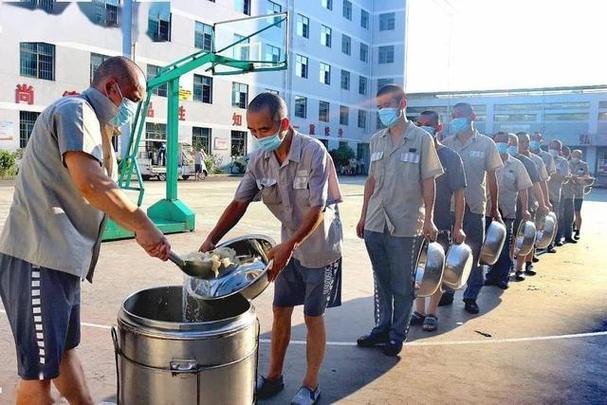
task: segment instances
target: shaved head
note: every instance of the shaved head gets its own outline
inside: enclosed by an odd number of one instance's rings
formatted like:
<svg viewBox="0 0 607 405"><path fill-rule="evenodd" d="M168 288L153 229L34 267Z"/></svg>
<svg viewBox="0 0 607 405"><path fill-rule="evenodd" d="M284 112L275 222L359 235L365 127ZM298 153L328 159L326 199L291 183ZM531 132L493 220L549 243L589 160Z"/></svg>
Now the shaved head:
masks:
<svg viewBox="0 0 607 405"><path fill-rule="evenodd" d="M519 140L517 136L513 133L508 133L507 135L508 137L509 145L514 146L518 146Z"/></svg>
<svg viewBox="0 0 607 405"><path fill-rule="evenodd" d="M145 95L147 85L145 76L142 70L136 63L129 59L124 57L111 57L102 63L95 72L92 83L92 86L108 97L114 104L119 105L123 96L134 102L138 102L142 101Z"/></svg>

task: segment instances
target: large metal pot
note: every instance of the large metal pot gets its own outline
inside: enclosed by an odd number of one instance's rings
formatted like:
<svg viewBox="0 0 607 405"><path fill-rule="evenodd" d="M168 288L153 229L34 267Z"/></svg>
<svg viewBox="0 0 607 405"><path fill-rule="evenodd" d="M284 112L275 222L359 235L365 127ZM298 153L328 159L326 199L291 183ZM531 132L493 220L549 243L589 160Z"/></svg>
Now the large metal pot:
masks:
<svg viewBox="0 0 607 405"><path fill-rule="evenodd" d="M417 262L415 289L415 295L418 297L427 297L432 295L440 288L443 275L445 259L445 253L443 247L437 242L424 243L420 251Z"/></svg>
<svg viewBox="0 0 607 405"><path fill-rule="evenodd" d="M533 249L536 238L536 229L535 224L531 221L521 221L517 230L511 249L510 256L513 261L520 256L525 256L529 254Z"/></svg>
<svg viewBox="0 0 607 405"><path fill-rule="evenodd" d="M136 292L125 300L118 315L118 328L112 330L115 345L118 379L118 403L126 405L205 404L251 404L254 400L254 388L256 372L259 328L253 307L244 297L236 295L222 301L200 303L198 316L206 320L199 322L184 322L182 286L152 288Z"/></svg>
<svg viewBox="0 0 607 405"><path fill-rule="evenodd" d="M544 249L548 247L553 240L555 235L556 235L557 225L556 217L549 214L545 216L539 216L536 220L536 230L537 228L535 247L539 249Z"/></svg>
<svg viewBox="0 0 607 405"><path fill-rule="evenodd" d="M483 264L492 265L498 260L505 242L507 234L506 228L503 223L493 220L489 226L486 233L485 239L481 248L480 256L480 260Z"/></svg>
<svg viewBox="0 0 607 405"><path fill-rule="evenodd" d="M444 286L453 289L461 289L466 284L473 265L473 256L471 248L465 243L453 244L448 249L445 261L445 267L442 282Z"/></svg>

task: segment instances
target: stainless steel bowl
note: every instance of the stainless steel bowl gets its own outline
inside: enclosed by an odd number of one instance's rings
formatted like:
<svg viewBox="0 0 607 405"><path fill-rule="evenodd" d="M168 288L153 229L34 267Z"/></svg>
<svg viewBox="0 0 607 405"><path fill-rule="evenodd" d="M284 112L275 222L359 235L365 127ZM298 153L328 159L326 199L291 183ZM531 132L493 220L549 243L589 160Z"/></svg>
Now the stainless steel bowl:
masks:
<svg viewBox="0 0 607 405"><path fill-rule="evenodd" d="M505 225L497 221L492 221L486 232L485 239L481 248L480 260L483 264L492 265L497 261L500 255L506 239L506 230Z"/></svg>
<svg viewBox="0 0 607 405"><path fill-rule="evenodd" d="M529 254L533 249L536 238L536 229L535 224L531 221L521 221L517 230L513 244L510 252L510 256L513 261L520 256L525 256Z"/></svg>
<svg viewBox="0 0 607 405"><path fill-rule="evenodd" d="M415 289L415 295L418 297L427 297L431 296L439 289L443 275L445 260L445 253L443 247L437 242L424 243L418 257L417 263Z"/></svg>
<svg viewBox="0 0 607 405"><path fill-rule="evenodd" d="M540 249L544 249L548 247L553 240L556 233L557 225L556 221L555 216L548 214L542 217L538 217L535 224L537 229L535 247Z"/></svg>
<svg viewBox="0 0 607 405"><path fill-rule="evenodd" d="M466 284L472 268L473 262L473 256L471 248L465 243L453 244L448 249L445 261L445 267L442 282L443 286L453 289L461 289Z"/></svg>

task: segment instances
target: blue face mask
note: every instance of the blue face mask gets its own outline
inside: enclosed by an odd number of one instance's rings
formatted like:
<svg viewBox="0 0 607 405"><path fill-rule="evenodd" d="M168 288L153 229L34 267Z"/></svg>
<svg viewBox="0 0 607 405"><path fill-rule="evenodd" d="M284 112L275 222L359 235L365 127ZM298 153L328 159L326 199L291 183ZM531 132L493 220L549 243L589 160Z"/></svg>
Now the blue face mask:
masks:
<svg viewBox="0 0 607 405"><path fill-rule="evenodd" d="M469 123L470 123L469 119L465 117L461 117L459 118L455 118L451 120L450 125L450 133L454 134L458 134L464 131L469 127Z"/></svg>
<svg viewBox="0 0 607 405"><path fill-rule="evenodd" d="M496 142L496 146L498 153L503 154L509 153L508 152L508 143L502 142Z"/></svg>
<svg viewBox="0 0 607 405"><path fill-rule="evenodd" d="M402 110L398 108L383 108L378 111L380 121L385 126L390 128L396 125L400 119Z"/></svg>
<svg viewBox="0 0 607 405"><path fill-rule="evenodd" d="M553 158L554 158L558 156L559 156L559 151L555 149L549 149L550 156L551 154Z"/></svg>
<svg viewBox="0 0 607 405"><path fill-rule="evenodd" d="M515 145L508 147L508 153L513 156L518 154L518 146L513 146Z"/></svg>
<svg viewBox="0 0 607 405"><path fill-rule="evenodd" d="M123 96L118 85L117 87L118 91L122 99L121 103L117 109L116 115L110 120L110 125L111 125L117 128L121 127L130 123L136 112L138 104Z"/></svg>
<svg viewBox="0 0 607 405"><path fill-rule="evenodd" d="M531 150L534 151L539 151L540 149L540 142L538 141L530 141L529 145Z"/></svg>
<svg viewBox="0 0 607 405"><path fill-rule="evenodd" d="M426 126L420 126L420 128L424 130L430 134L433 135L437 134L436 133L436 129L434 127Z"/></svg>
<svg viewBox="0 0 607 405"><path fill-rule="evenodd" d="M280 137L280 127L279 130L273 135L260 139L256 139L257 143L261 149L267 152L271 152L277 149L281 144L283 140Z"/></svg>

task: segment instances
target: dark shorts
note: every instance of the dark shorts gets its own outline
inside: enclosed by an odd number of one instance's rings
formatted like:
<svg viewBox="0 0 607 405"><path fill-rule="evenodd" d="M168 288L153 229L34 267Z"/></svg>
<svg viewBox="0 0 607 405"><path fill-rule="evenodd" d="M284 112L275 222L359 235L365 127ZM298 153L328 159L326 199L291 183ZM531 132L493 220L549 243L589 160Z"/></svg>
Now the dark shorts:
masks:
<svg viewBox="0 0 607 405"><path fill-rule="evenodd" d="M15 343L19 376L25 380L41 379L52 379L59 376L59 367L64 351L78 347L80 340L80 278L67 273L36 266L22 260L6 255L0 254L0 293L13 335Z"/></svg>
<svg viewBox="0 0 607 405"><path fill-rule="evenodd" d="M341 259L327 266L320 268L309 268L302 266L300 262L293 258L281 272L275 282L275 288L273 305L280 307L290 307L304 305L304 314L308 316L319 316L323 315L327 307L341 306Z"/></svg>
<svg viewBox="0 0 607 405"><path fill-rule="evenodd" d="M202 164L195 164L195 173L202 173Z"/></svg>
<svg viewBox="0 0 607 405"><path fill-rule="evenodd" d="M574 201L574 210L577 211L581 211L582 205L584 200L582 199L584 198L575 198Z"/></svg>

